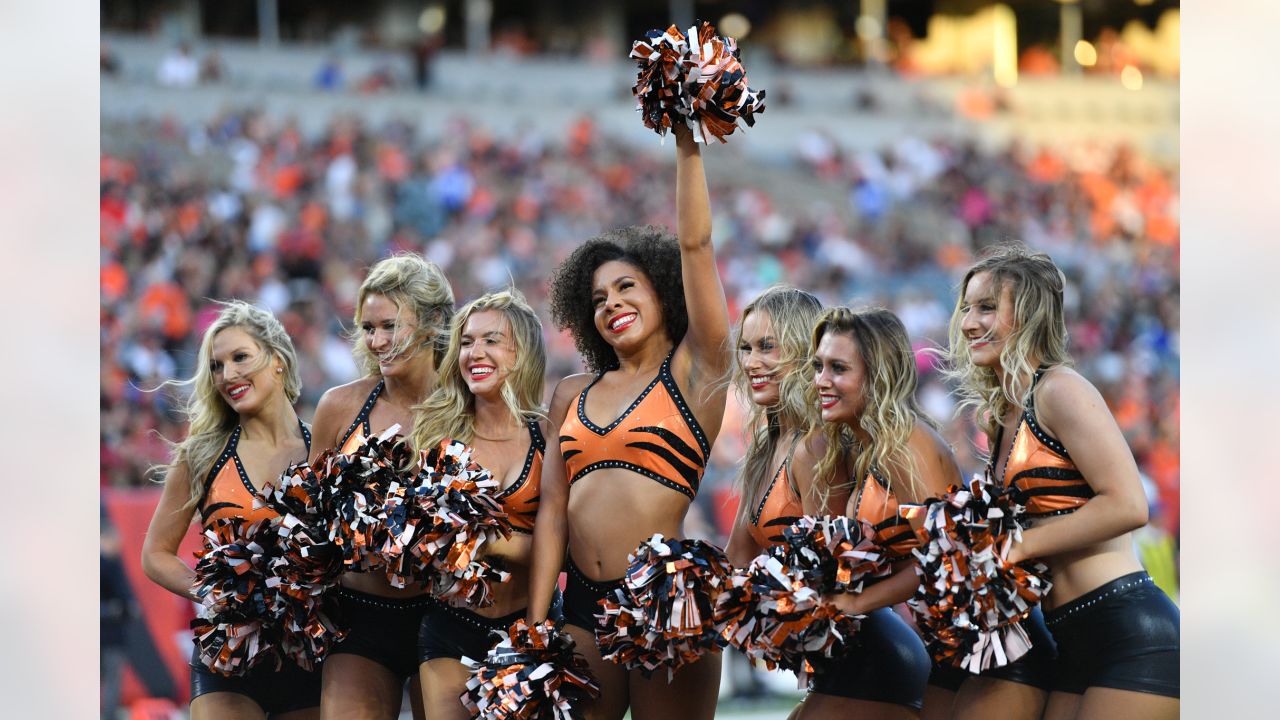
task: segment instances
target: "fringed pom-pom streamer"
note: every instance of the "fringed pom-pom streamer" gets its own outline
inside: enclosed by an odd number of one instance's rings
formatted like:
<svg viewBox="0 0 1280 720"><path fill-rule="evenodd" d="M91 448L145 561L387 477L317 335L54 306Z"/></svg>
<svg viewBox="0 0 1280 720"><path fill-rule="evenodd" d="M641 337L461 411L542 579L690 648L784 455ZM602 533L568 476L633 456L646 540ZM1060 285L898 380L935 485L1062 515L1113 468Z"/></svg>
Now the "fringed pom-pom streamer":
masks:
<svg viewBox="0 0 1280 720"><path fill-rule="evenodd" d="M414 481L416 528L408 542L405 560L410 571L418 575L432 594L443 601L456 605L486 607L492 603L492 583L508 581L509 574L481 557L484 544L512 535L511 524L496 495L500 490L498 481L485 469L472 460L472 450L461 443L446 441L421 456L419 472Z"/></svg>
<svg viewBox="0 0 1280 720"><path fill-rule="evenodd" d="M1004 561L1012 544L1021 540L1023 509L1013 494L977 475L966 488L953 487L944 497L914 511L923 514L923 525L917 532L922 545L913 551L919 561L916 569L921 581L909 604L926 638L929 649L937 662L954 665L975 673L1014 662L1031 648L1031 643L1021 623L1052 587L1045 564L1033 560L1012 566Z"/></svg>
<svg viewBox="0 0 1280 720"><path fill-rule="evenodd" d="M752 561L748 567L735 571L717 606L717 617L725 624L724 635L727 641L753 659L761 660L771 669L779 667L796 673L801 687L805 686L813 670L812 659L835 657L843 653L847 639L859 629L859 618L846 615L822 599L829 592L859 592L868 579L885 576L892 571L883 552L870 541L871 528L845 517L803 517L784 531L782 543L773 546Z"/></svg>
<svg viewBox="0 0 1280 720"><path fill-rule="evenodd" d="M703 22L690 27L686 37L674 24L665 31L652 30L633 45L630 57L638 62L639 69L633 91L638 100L637 111L641 113L645 126L664 136L675 123L686 123L697 142L707 143L713 138L722 142L737 129L739 119L748 126L754 126L754 113L763 112L765 91L750 89L734 38L719 37L710 23Z"/></svg>
<svg viewBox="0 0 1280 720"><path fill-rule="evenodd" d="M666 539L656 534L629 555L629 567L621 587L600 601L602 611L596 614L596 636L602 657L631 669L639 669L647 677L660 668L666 668L669 679L677 668L696 660L705 653L723 647L722 626L716 623L715 610L718 595L724 590L731 569L721 550L701 540Z"/></svg>
<svg viewBox="0 0 1280 720"><path fill-rule="evenodd" d="M205 533L205 548L196 565L193 589L202 602L201 616L190 622L201 660L213 671L225 675L239 675L264 662L278 669L281 665L277 589L279 580L273 576L270 566L273 559L275 532L268 519L247 523L242 517L217 520Z"/></svg>
<svg viewBox="0 0 1280 720"><path fill-rule="evenodd" d="M472 670L466 691L460 698L473 717L482 720L579 720L584 716L580 707L582 700L599 697L599 687L583 657L576 653L572 636L557 629L553 621L548 620L530 627L524 619L518 619L488 652L483 662L465 657L462 662Z"/></svg>

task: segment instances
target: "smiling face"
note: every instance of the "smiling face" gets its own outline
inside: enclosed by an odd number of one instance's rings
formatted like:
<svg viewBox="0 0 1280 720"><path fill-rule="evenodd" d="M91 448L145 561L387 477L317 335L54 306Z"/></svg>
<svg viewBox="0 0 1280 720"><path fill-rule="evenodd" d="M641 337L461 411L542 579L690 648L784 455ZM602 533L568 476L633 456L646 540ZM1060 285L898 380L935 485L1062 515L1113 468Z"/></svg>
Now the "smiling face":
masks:
<svg viewBox="0 0 1280 720"><path fill-rule="evenodd" d="M254 415L276 399L276 395L283 392L282 373L277 371L282 365L278 358L264 358L265 352L248 332L236 325L219 331L212 340L209 369L218 395L240 416Z"/></svg>
<svg viewBox="0 0 1280 720"><path fill-rule="evenodd" d="M1015 328L1013 291L1007 282L1003 288L999 288L995 276L989 272L980 272L973 275L965 287L961 313L961 330L965 339L969 344L969 356L974 365L991 368L1000 368L1000 356L1006 341Z"/></svg>
<svg viewBox="0 0 1280 720"><path fill-rule="evenodd" d="M408 372L418 349L413 343L413 336L417 328L411 313L402 311L388 296L377 293L369 293L363 303L361 317L362 336L368 350L377 358L380 373L384 377L393 377Z"/></svg>
<svg viewBox="0 0 1280 720"><path fill-rule="evenodd" d="M594 322L596 329L610 346L623 351L640 345L651 336L665 333L661 308L658 296L651 282L645 273L629 263L613 260L601 264L593 274L591 301L594 309Z"/></svg>
<svg viewBox="0 0 1280 720"><path fill-rule="evenodd" d="M826 332L818 344L813 360L814 380L818 395L821 417L824 422L833 423L838 422L856 426L865 404L865 393L864 386L866 370L858 344L850 334Z"/></svg>
<svg viewBox="0 0 1280 720"><path fill-rule="evenodd" d="M503 312L496 310L484 310L472 314L467 318L460 337L458 366L464 381L473 395L489 399L499 398L503 384L514 369L517 357L517 350L510 322Z"/></svg>
<svg viewBox="0 0 1280 720"><path fill-rule="evenodd" d="M765 312L753 311L743 320L741 336L738 348L738 361L747 378L750 397L755 404L766 407L771 407L777 404L780 398L780 386L783 370L780 366L781 354L780 343L774 332L772 320Z"/></svg>

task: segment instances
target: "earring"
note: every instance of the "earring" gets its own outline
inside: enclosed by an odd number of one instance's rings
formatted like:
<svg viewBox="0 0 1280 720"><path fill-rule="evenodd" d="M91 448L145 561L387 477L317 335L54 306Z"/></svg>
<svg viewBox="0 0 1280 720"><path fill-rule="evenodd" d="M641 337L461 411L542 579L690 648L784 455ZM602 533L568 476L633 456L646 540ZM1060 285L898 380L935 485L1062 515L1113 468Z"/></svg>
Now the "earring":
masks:
<svg viewBox="0 0 1280 720"><path fill-rule="evenodd" d="M277 367L276 370L277 373L283 373L283 368L281 367Z"/></svg>

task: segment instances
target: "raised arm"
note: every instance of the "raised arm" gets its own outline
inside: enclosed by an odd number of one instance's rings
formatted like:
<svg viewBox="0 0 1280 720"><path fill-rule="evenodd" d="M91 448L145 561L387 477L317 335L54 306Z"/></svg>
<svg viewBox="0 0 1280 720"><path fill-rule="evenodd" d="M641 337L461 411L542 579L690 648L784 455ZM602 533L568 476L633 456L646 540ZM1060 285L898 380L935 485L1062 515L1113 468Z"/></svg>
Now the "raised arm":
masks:
<svg viewBox="0 0 1280 720"><path fill-rule="evenodd" d="M563 565L568 538L567 506L568 502L568 485L559 444L559 431L572 401L590 379L588 375L575 375L563 379L554 390L548 417L547 445L542 468L539 503L533 531L529 584L529 599L527 618L532 624L546 619Z"/></svg>
<svg viewBox="0 0 1280 720"><path fill-rule="evenodd" d="M729 345L729 320L726 298L718 273L711 237L711 209L700 149L687 128L677 122L675 130L677 151L677 233L680 245L684 292L689 319L688 330L681 346L682 351L687 348L688 358L681 369L687 372L696 371L702 379L721 378L727 371L732 359ZM689 387L699 385L695 377L690 377Z"/></svg>
<svg viewBox="0 0 1280 720"><path fill-rule="evenodd" d="M1024 532L1022 542L1013 546L1007 559L1013 562L1083 549L1120 536L1145 525L1148 519L1148 504L1139 479L1138 469L1125 439L1101 396L1091 383L1071 369L1060 369L1047 374L1040 383L1035 398L1035 406L1040 427L1060 441L1095 494L1078 510L1046 527L1035 527Z"/></svg>
<svg viewBox="0 0 1280 720"><path fill-rule="evenodd" d="M191 589L195 576L193 569L183 562L177 555L179 547L191 523L195 507L184 508L191 495L191 477L186 463L181 463L166 475L161 498L155 511L142 547L141 560L143 571L149 579L175 594L198 602Z"/></svg>

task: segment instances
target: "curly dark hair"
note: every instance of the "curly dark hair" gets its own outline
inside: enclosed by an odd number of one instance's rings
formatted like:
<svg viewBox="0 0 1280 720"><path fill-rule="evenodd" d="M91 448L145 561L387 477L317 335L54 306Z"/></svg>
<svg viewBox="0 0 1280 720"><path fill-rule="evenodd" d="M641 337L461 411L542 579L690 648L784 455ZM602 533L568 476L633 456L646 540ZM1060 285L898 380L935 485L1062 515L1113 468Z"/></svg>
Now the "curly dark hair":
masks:
<svg viewBox="0 0 1280 720"><path fill-rule="evenodd" d="M594 324L594 309L590 300L594 272L602 264L615 260L626 262L644 273L657 293L666 330L673 343L679 345L687 330L688 320L682 278L680 250L677 238L664 227L649 225L617 228L587 241L573 251L552 273L550 298L552 319L559 329L568 329L573 335L576 347L590 372L602 372L618 365L617 354L599 333Z"/></svg>

